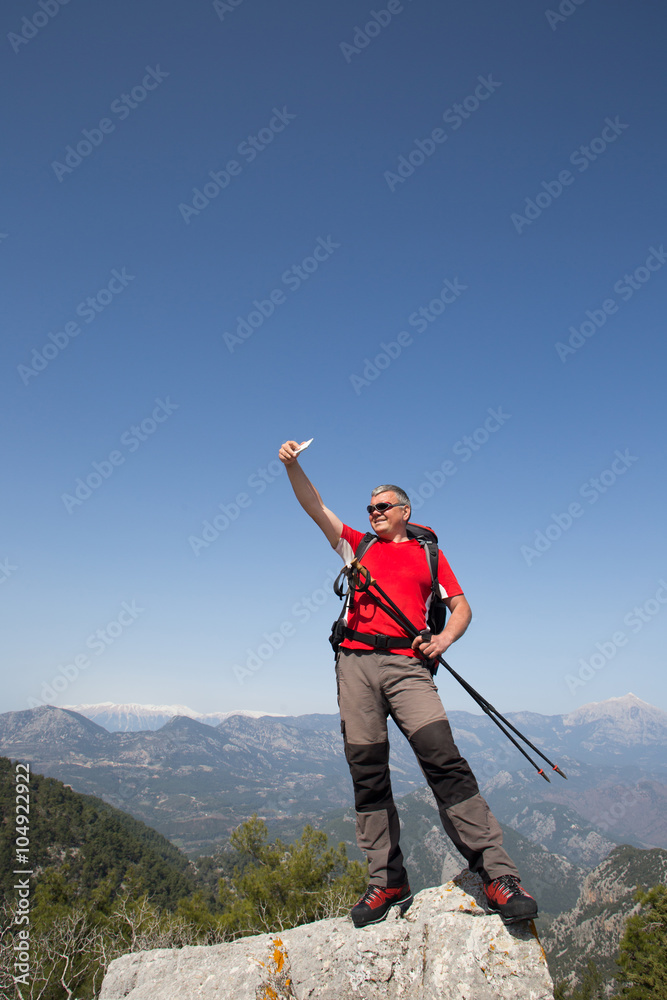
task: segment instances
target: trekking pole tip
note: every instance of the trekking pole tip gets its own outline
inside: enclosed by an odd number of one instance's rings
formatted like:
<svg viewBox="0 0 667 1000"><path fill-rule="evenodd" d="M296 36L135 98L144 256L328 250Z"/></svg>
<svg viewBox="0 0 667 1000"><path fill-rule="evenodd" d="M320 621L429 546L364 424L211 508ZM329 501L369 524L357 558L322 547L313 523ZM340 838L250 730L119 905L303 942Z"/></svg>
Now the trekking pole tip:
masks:
<svg viewBox="0 0 667 1000"><path fill-rule="evenodd" d="M550 783L550 779L543 769L538 769L538 774L539 774L546 780Z"/></svg>
<svg viewBox="0 0 667 1000"><path fill-rule="evenodd" d="M567 775L556 765L554 765L553 769L564 778L567 779Z"/></svg>

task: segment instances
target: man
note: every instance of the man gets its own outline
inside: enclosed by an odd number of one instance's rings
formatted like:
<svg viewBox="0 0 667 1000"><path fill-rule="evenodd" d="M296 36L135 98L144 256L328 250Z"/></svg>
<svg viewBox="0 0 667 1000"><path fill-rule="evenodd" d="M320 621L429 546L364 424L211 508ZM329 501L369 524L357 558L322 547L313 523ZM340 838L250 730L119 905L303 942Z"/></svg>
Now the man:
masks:
<svg viewBox="0 0 667 1000"><path fill-rule="evenodd" d="M409 741L437 801L443 827L472 870L481 874L488 903L508 923L534 918L538 912L535 900L521 887L518 870L502 847L502 830L479 791L475 777L455 745L447 717L424 659L441 655L466 631L471 619L470 607L443 554L438 552L438 584L450 616L444 630L425 643L419 636L411 643L403 629L366 593L357 593L348 615L346 635L337 658L336 670L341 723L346 757L354 784L358 845L369 861L369 887L350 913L356 927L383 920L393 904L405 911L413 900L399 844L399 822L390 784L387 718L389 714ZM371 528L378 538L362 557L363 564L416 628L425 629L432 584L429 562L418 540L408 538L406 527L410 518L410 500L400 488L386 484L373 489L368 509ZM327 507L297 461L299 443L288 440L278 451L298 501L347 563L352 559L363 534L346 525Z"/></svg>

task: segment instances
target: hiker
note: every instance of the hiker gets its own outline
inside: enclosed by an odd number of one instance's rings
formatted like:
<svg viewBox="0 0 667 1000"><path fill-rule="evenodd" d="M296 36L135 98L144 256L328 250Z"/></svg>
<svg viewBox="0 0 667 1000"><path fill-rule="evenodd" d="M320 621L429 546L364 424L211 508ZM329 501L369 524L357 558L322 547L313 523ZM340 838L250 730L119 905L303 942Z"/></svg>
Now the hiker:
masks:
<svg viewBox="0 0 667 1000"><path fill-rule="evenodd" d="M390 714L410 743L436 799L444 829L474 872L480 873L489 905L509 924L537 916L537 903L521 886L517 868L502 847L502 830L482 796L468 763L460 755L425 658L439 656L466 631L471 619L470 607L442 552L438 552L438 578L441 597L451 614L445 628L428 641L407 638L407 633L365 592L355 594L336 661L338 696L345 753L354 785L357 843L368 859L370 885L350 913L357 927L383 920L392 905L406 911L413 899L399 844L399 821L390 785L387 718ZM368 513L371 527L378 539L362 558L365 567L417 628L424 629L432 588L430 565L419 542L406 534L411 512L409 498L398 486L386 484L372 490ZM352 560L363 534L344 524L325 504L297 461L300 445L291 439L281 446L278 457L284 463L296 498L346 563Z"/></svg>

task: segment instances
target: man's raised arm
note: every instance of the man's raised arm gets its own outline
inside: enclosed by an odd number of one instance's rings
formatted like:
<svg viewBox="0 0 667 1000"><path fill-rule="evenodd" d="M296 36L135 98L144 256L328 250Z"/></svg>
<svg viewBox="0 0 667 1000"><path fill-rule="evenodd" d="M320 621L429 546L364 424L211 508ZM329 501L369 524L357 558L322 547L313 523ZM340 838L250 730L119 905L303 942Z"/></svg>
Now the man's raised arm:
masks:
<svg viewBox="0 0 667 1000"><path fill-rule="evenodd" d="M340 519L324 505L320 494L310 481L297 461L299 445L296 441L291 440L284 443L279 450L279 457L285 466L296 497L303 508L322 530L333 548L337 546L342 533L343 525Z"/></svg>

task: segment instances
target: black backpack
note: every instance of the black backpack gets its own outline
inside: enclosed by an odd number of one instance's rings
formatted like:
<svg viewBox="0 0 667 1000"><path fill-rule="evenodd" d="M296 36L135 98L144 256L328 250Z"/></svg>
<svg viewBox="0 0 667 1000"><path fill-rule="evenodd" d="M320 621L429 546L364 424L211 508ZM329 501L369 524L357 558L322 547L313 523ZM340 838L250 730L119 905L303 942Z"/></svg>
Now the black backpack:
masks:
<svg viewBox="0 0 667 1000"><path fill-rule="evenodd" d="M408 537L418 540L426 554L431 575L432 592L427 623L429 630L434 634L440 633L445 626L447 607L441 597L437 578L438 566L438 539L436 533L429 527L408 521L406 528ZM333 587L338 597L344 601L340 615L333 625L329 640L336 654L345 635L345 618L350 604L351 592L343 592L340 582L340 575ZM355 552L355 558L361 560L372 544L378 540L378 536L368 531L361 540ZM427 661L433 674L437 671L438 662ZM411 645L411 640L397 644Z"/></svg>

